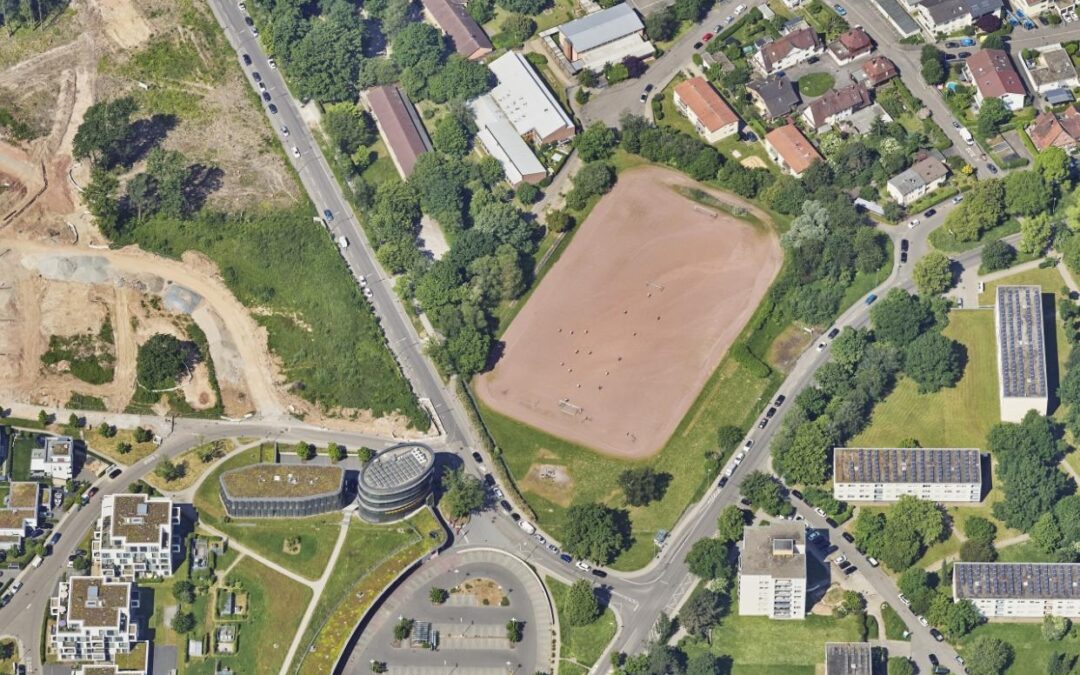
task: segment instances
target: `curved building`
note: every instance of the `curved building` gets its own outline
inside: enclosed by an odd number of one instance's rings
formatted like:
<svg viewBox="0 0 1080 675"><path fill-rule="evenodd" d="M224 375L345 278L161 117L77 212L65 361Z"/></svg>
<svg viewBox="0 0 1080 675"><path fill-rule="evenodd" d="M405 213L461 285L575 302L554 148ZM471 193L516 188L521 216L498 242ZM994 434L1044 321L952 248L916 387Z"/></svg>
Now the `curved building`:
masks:
<svg viewBox="0 0 1080 675"><path fill-rule="evenodd" d="M371 522L386 522L406 517L424 502L430 492L434 465L434 454L427 446L415 443L406 443L389 448L378 454L360 470L357 491L357 502L361 517Z"/></svg>
<svg viewBox="0 0 1080 675"><path fill-rule="evenodd" d="M262 463L225 471L220 477L220 497L229 516L239 518L304 517L339 510L345 506L345 471L339 466L287 465Z"/></svg>

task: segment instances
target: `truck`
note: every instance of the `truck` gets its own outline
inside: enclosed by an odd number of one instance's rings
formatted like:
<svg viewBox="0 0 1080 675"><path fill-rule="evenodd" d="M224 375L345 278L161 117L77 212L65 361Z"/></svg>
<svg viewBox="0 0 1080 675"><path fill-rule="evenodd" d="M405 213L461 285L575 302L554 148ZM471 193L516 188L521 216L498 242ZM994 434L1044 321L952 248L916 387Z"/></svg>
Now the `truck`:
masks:
<svg viewBox="0 0 1080 675"><path fill-rule="evenodd" d="M974 139L971 133L965 128L960 128L959 131L960 136L964 139L965 143L970 146L974 144Z"/></svg>
<svg viewBox="0 0 1080 675"><path fill-rule="evenodd" d="M40 567L43 561L42 556L38 555L31 560L30 565L32 568L36 568Z"/></svg>

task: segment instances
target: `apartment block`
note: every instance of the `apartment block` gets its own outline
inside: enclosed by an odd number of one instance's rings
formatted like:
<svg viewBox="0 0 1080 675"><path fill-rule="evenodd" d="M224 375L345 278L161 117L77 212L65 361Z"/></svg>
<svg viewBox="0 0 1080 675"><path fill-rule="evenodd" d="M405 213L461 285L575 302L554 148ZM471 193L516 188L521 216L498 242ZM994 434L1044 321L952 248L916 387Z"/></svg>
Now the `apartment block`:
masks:
<svg viewBox="0 0 1080 675"><path fill-rule="evenodd" d="M174 542L173 529L179 520L179 510L173 506L171 499L159 497L153 498L143 494L117 494L106 496L102 502L101 513L92 543L93 561L100 566L102 576L132 581L146 577L167 577L173 575L173 557L179 553L179 541Z"/></svg>
<svg viewBox="0 0 1080 675"><path fill-rule="evenodd" d="M800 522L784 522L766 526L745 528L740 560L739 579L739 615L766 616L772 619L804 619L806 607L807 570L805 530Z"/></svg>

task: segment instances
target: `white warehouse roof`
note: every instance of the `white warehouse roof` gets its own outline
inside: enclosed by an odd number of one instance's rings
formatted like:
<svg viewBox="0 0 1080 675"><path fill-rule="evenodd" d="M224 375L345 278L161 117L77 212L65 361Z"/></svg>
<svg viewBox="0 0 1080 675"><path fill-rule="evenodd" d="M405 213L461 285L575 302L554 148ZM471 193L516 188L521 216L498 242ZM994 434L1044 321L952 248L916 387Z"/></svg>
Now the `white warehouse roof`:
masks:
<svg viewBox="0 0 1080 675"><path fill-rule="evenodd" d="M515 185L523 180L525 176L545 173L546 169L519 134L514 126L488 93L473 100L470 105L473 111L478 130L477 136L489 154L496 158L502 165L509 181Z"/></svg>
<svg viewBox="0 0 1080 675"><path fill-rule="evenodd" d="M629 3L622 3L569 22L559 27L559 31L572 43L575 50L580 53L611 42L644 29L644 25L638 15Z"/></svg>
<svg viewBox="0 0 1080 675"><path fill-rule="evenodd" d="M510 51L489 64L489 68L496 76L499 83L489 94L521 137L534 132L541 140L565 128L573 129L573 123L534 68L517 52Z"/></svg>

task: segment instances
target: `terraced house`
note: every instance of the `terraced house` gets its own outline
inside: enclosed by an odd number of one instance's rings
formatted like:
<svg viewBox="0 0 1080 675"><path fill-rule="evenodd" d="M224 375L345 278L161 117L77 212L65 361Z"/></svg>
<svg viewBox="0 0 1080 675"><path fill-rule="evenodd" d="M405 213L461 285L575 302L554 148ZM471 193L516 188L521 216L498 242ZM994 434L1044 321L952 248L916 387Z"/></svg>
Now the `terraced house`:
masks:
<svg viewBox="0 0 1080 675"><path fill-rule="evenodd" d="M167 577L173 575L173 557L179 553L179 543L174 540L173 527L179 520L179 509L174 507L171 499L160 497L152 498L144 494L117 494L105 496L102 502L101 513L92 543L92 555L103 576L133 581L140 578Z"/></svg>
<svg viewBox="0 0 1080 675"><path fill-rule="evenodd" d="M67 662L77 661L98 663L115 662L118 656L142 652L143 660L141 668L131 669L135 672L145 672L146 643L139 641L139 628L134 612L138 607L136 588L130 581L109 581L102 577L78 576L59 584L58 594L51 599L50 612L53 619L49 641L57 660Z"/></svg>

